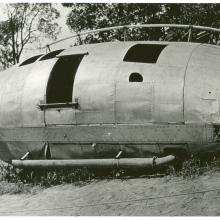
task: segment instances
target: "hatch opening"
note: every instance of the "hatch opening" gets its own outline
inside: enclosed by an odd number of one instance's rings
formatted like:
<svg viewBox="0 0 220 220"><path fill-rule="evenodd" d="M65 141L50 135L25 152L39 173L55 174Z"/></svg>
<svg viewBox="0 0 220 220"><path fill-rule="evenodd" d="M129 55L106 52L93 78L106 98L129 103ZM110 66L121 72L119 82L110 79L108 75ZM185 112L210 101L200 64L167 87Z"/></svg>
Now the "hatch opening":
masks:
<svg viewBox="0 0 220 220"><path fill-rule="evenodd" d="M53 68L52 72L51 72L47 87L46 96L46 103L68 103L72 102L72 100L73 86L76 73L79 65L84 55L70 55L72 56L68 56L60 57Z"/></svg>

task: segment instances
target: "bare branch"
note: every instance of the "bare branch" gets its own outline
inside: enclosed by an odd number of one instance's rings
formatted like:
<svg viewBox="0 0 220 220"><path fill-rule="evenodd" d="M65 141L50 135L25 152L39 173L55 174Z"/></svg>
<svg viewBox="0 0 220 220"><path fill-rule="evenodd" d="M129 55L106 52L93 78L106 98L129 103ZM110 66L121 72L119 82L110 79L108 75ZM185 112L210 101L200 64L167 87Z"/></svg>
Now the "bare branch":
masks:
<svg viewBox="0 0 220 220"><path fill-rule="evenodd" d="M36 14L32 17L29 27L27 31L28 32L26 36L24 38L24 42L25 40L26 39L30 38L30 34L33 32L31 31L34 20L37 16L39 14L40 10L38 10Z"/></svg>
<svg viewBox="0 0 220 220"><path fill-rule="evenodd" d="M36 18L40 11L38 8L38 10L32 18L30 22L30 24L27 31L28 32L26 36L24 38L23 36L24 28L21 30L22 34L21 40L20 44L21 43L20 51L17 52L17 53L20 59L20 56L25 46L29 41L31 37L31 34L37 30L31 30L32 28L33 23L35 18Z"/></svg>
<svg viewBox="0 0 220 220"><path fill-rule="evenodd" d="M39 38L41 33L45 28L45 23L40 20L50 18L45 22L48 22L48 25L53 25L52 20L58 17L54 15L60 14L53 8L49 5L36 3L32 4L21 3L19 4L6 4L6 11L7 21L3 22L1 35L1 41L4 51L4 57L1 57L0 62L2 65L5 61L7 65L12 61L14 65L18 62L23 51L28 44L38 40L38 36ZM55 30L58 26L54 26ZM50 31L46 29L45 32Z"/></svg>

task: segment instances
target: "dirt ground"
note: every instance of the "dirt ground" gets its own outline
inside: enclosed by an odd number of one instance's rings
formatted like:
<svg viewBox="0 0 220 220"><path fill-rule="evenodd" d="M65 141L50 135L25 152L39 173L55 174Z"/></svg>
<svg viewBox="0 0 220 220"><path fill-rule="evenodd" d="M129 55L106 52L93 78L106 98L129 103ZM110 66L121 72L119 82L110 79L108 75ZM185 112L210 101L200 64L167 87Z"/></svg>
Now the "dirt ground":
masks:
<svg viewBox="0 0 220 220"><path fill-rule="evenodd" d="M28 215L37 216L42 215L47 216L62 215L75 216L154 216L172 216L176 215L180 216L184 215L191 216L215 216L220 214L220 173L212 173L197 178L193 180L183 180L182 177L170 177L144 178L121 180L120 179L110 180L94 181L88 184L81 186L77 186L68 184L52 187L45 189L38 189L31 193L7 194L0 196L0 215Z"/></svg>

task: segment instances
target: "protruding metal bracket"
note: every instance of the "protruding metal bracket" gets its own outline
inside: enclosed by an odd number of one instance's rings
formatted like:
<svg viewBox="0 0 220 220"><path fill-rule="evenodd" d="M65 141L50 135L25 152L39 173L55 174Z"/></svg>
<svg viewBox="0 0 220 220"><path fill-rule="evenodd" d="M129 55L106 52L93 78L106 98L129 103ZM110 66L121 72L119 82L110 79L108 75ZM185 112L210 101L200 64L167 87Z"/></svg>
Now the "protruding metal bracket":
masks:
<svg viewBox="0 0 220 220"><path fill-rule="evenodd" d="M191 25L189 26L188 37L188 42L191 42L192 40L192 34L193 26Z"/></svg>
<svg viewBox="0 0 220 220"><path fill-rule="evenodd" d="M119 152L116 156L116 157L114 158L119 159L121 155L123 152L124 151L119 151Z"/></svg>
<svg viewBox="0 0 220 220"><path fill-rule="evenodd" d="M156 164L156 159L159 157L155 156L154 155L152 162L152 168L154 168Z"/></svg>
<svg viewBox="0 0 220 220"><path fill-rule="evenodd" d="M49 144L47 143L45 144L44 153L44 159L46 160L47 159L51 159L49 158L48 157L48 153L50 155L50 153ZM50 157L51 157L52 156L50 156Z"/></svg>
<svg viewBox="0 0 220 220"><path fill-rule="evenodd" d="M21 157L21 160L25 160L27 157L28 159L28 157L30 153L31 152L27 152L26 154L25 152L25 155Z"/></svg>
<svg viewBox="0 0 220 220"><path fill-rule="evenodd" d="M126 41L127 33L127 28L125 28L127 27L123 28L123 40Z"/></svg>
<svg viewBox="0 0 220 220"><path fill-rule="evenodd" d="M46 53L51 52L50 45L47 44L46 47Z"/></svg>
<svg viewBox="0 0 220 220"><path fill-rule="evenodd" d="M93 143L91 147L94 149L95 148L97 144L95 143Z"/></svg>
<svg viewBox="0 0 220 220"><path fill-rule="evenodd" d="M78 32L77 35L80 45L84 44L83 43L81 37L81 36Z"/></svg>

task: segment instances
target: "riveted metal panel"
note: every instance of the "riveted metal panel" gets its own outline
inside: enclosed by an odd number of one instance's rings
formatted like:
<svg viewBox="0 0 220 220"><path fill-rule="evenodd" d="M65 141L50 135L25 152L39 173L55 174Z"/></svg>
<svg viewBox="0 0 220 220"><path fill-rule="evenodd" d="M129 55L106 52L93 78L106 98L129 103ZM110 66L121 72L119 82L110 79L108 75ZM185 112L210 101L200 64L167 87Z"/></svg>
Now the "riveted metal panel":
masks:
<svg viewBox="0 0 220 220"><path fill-rule="evenodd" d="M202 45L194 50L187 69L186 78L185 95L184 93L185 101L185 116L186 122L190 123L194 122L211 123L220 123L219 102L220 75L219 73L220 65L219 59L220 55L220 48L206 45Z"/></svg>
<svg viewBox="0 0 220 220"><path fill-rule="evenodd" d="M0 84L2 84L0 92L1 107L0 112L0 127L10 127L35 126L40 126L44 125L44 119L43 112L37 108L37 104L39 104L40 100L44 100L46 86L50 71L54 64L55 59L46 61L36 62L32 64L21 66L15 66L7 71L6 72L2 72L2 76L0 80Z"/></svg>
<svg viewBox="0 0 220 220"><path fill-rule="evenodd" d="M67 108L62 109L62 108L60 109L51 109L45 110L45 121L46 125L51 125L68 124L76 124L75 115L75 109L69 108L71 109L65 109Z"/></svg>
<svg viewBox="0 0 220 220"><path fill-rule="evenodd" d="M29 64L31 65L27 65L19 67L18 66L14 67L11 71L2 72L0 81L1 81L1 98L0 119L0 123L2 127L21 126L22 126L22 106L21 108L22 102L22 97L25 80L30 73L33 68L34 68L35 64ZM6 78L2 75L6 74Z"/></svg>
<svg viewBox="0 0 220 220"><path fill-rule="evenodd" d="M79 98L78 103L79 101L79 106L80 110L90 111L105 110L113 110L114 98L114 85L115 84L106 82L107 83L93 84L85 84L85 86L82 90L81 89L82 94L86 94L84 96L80 97ZM87 88L84 92L85 87Z"/></svg>
<svg viewBox="0 0 220 220"><path fill-rule="evenodd" d="M136 64L123 62L123 58L130 47L138 43L163 44L170 44L162 52L156 64L152 65L144 64L138 66L137 70L143 71L144 81L149 82L161 83L167 86L168 79L173 83L179 82L179 77L174 77L174 71L167 75L172 68L180 67L183 68L183 63L187 60L188 52L197 45L188 43L148 42L116 42L112 43L107 43L81 46L72 48L61 53L63 56L89 52L89 55L84 57L78 69L75 80L75 84L73 90L73 101L76 98L82 99L82 105L85 109L82 108L77 111L78 117L78 124L83 123L90 123L87 119L91 118L91 123L115 123L115 105L111 98L113 93L109 97L109 91L114 91L115 87L115 83L120 81L118 77L119 72L125 74L124 70L128 71L131 66L137 67ZM9 70L2 72L0 80L1 89L0 94L1 106L0 113L0 126L44 126L44 119L43 112L36 108L40 100L44 100L46 91L46 87L50 72L57 58L54 59L36 62L22 67L15 66ZM168 103L163 107L164 103L157 103L161 112L169 108L172 103ZM176 54L183 59L177 62L175 57L171 54ZM119 71L121 65L127 66L123 71ZM175 105L174 108L179 112L179 105ZM156 110L153 119L157 121ZM92 100L98 100L92 105ZM90 112L94 111L93 115L89 116ZM178 121L178 117L174 115L174 118ZM105 103L101 100L107 99ZM95 85L100 85L95 89ZM162 113L159 117L161 121ZM155 88L155 94L158 94ZM155 97L154 103L157 102ZM180 53L181 50L185 52ZM85 97L87 99L84 103Z"/></svg>
<svg viewBox="0 0 220 220"><path fill-rule="evenodd" d="M115 114L113 110L111 111L106 110L104 111L76 111L76 116L77 124L111 124L114 122Z"/></svg>
<svg viewBox="0 0 220 220"><path fill-rule="evenodd" d="M45 142L35 142L27 141L29 142L23 141L12 141L6 142L0 141L0 159L4 161L9 162L14 158L20 159L22 157L28 152L32 152L30 153L33 154L35 159L42 159L42 157L44 153L43 151L44 151Z"/></svg>
<svg viewBox="0 0 220 220"><path fill-rule="evenodd" d="M87 85L85 83L84 85L80 92L81 92L81 96L77 97L78 101L78 111L76 111L76 118L77 124L103 123L113 123L114 121L114 84L107 83L93 84L92 83Z"/></svg>
<svg viewBox="0 0 220 220"><path fill-rule="evenodd" d="M53 58L55 59L51 59L37 62L32 70L27 76L25 80L25 84L23 89L22 100L22 114L23 126L44 126L44 113L38 107L38 103L39 105L40 101L45 101L46 89L50 73L53 67L57 60L57 58Z"/></svg>
<svg viewBox="0 0 220 220"><path fill-rule="evenodd" d="M153 121L157 123L162 122L175 123L179 123L184 121L183 114L183 93L184 83L185 67L177 66L172 66L152 64L143 64L127 62L123 62L120 66L119 72L116 78L117 84L116 97L118 96L117 93L124 90L123 98L121 96L116 101L116 115L120 114L122 118L126 116L129 123L129 115L124 114L123 117L123 111L126 112L126 109L133 108L136 104L136 108L140 110L133 118L138 117L132 121L144 123L149 121ZM119 84L122 82L129 85L134 83L129 83L129 78L130 74L135 72L141 74L143 78L143 82L136 83L137 87L132 90L123 88L123 84ZM153 85L153 93L147 91L138 93L138 88L142 88L142 84L149 83ZM130 103L127 102L123 105L122 103L120 108L124 110L118 113L118 102L122 99L130 99ZM137 104L136 100L141 97L145 100L149 94L151 98L149 102L142 103ZM149 114L144 116L145 112L147 107ZM191 54L187 54L188 60ZM138 119L139 116L143 116L143 119L140 118ZM138 98L137 93L140 94ZM168 45L164 50L169 47ZM143 88L147 88L144 85Z"/></svg>
<svg viewBox="0 0 220 220"><path fill-rule="evenodd" d="M199 143L205 145L203 144L215 143L212 126L204 125L128 125L111 125L67 126L25 128L0 128L0 158L4 160L9 160L15 158L20 159L28 150L34 158L42 158L44 152L45 144L60 146L59 150L54 149L55 153L64 151L64 155L71 151L70 155L66 158L71 158L75 150L70 148L76 146L80 148L85 144L92 147L99 146L99 152L106 151L104 148L109 144L112 145L117 145L121 146L125 145L126 150L122 147L128 154L132 154L139 149L148 154L155 151L155 147L158 143L159 146L170 145L177 145L181 147L182 145L187 144L198 146ZM146 149L141 149L136 145L151 145ZM79 150L77 154L86 153ZM64 148L60 148L62 144ZM69 149L65 150L65 146ZM131 146L128 149L127 146Z"/></svg>
<svg viewBox="0 0 220 220"><path fill-rule="evenodd" d="M195 155L196 154L200 153L204 153L204 155L211 152L211 153L216 152L220 152L220 146L219 141L218 143L198 144L200 143L189 144L188 147L190 151L190 153Z"/></svg>
<svg viewBox="0 0 220 220"><path fill-rule="evenodd" d="M183 116L183 75L183 71L182 74L178 76L174 77L176 78L176 83L168 82L169 76L168 74L168 79L164 82L159 82L155 84L154 105L154 118L155 122L164 122L175 123L182 122L184 121ZM177 82L180 81L179 83Z"/></svg>
<svg viewBox="0 0 220 220"><path fill-rule="evenodd" d="M73 99L77 98L79 101L79 111L76 111L76 118L77 124L105 123L115 123L115 114L114 110L115 100L115 76L117 73L118 67L121 62L121 60L127 50L127 45L118 43L107 43L105 44L98 44L90 51L89 55L84 57L81 64L78 69L75 79L75 82L73 90Z"/></svg>
<svg viewBox="0 0 220 220"><path fill-rule="evenodd" d="M126 83L117 83L116 88L116 100L115 104L116 120L117 123L144 123L152 121L153 104L154 102L153 98L154 92L152 83L132 83L128 82Z"/></svg>
<svg viewBox="0 0 220 220"><path fill-rule="evenodd" d="M183 95L184 87L184 81L186 68L192 52L199 44L191 43L172 43L163 50L158 60L158 64L161 68L155 75L155 95L154 118L155 122L181 123L184 122L184 93Z"/></svg>
<svg viewBox="0 0 220 220"><path fill-rule="evenodd" d="M50 148L51 158L54 159L64 159L81 158L79 159L85 158L89 159L96 158L115 158L117 154L121 151L122 151L122 155L121 155L123 158L136 157L144 158L151 157L159 154L159 147L156 145L150 144L152 145L141 144L143 145L137 144L134 145L130 144L125 145L115 144L98 144L94 145L88 144L63 144L57 143L59 144L55 144L51 143L53 144L49 144Z"/></svg>
<svg viewBox="0 0 220 220"><path fill-rule="evenodd" d="M164 49L161 53L160 55L157 63L160 65L172 66L181 67L185 67L189 59L189 57L193 49L199 45L198 43L190 43L180 42L176 42L170 43L169 41L169 46Z"/></svg>
<svg viewBox="0 0 220 220"><path fill-rule="evenodd" d="M84 125L72 126L64 126L40 128L10 128L6 129L0 128L0 140L5 142L16 141L42 141L56 143L186 143L197 142L201 143L214 141L213 126L205 125L139 125L126 124L122 125L92 125L88 126Z"/></svg>
<svg viewBox="0 0 220 220"><path fill-rule="evenodd" d="M74 93L78 96L82 87L86 87L90 84L98 85L100 83L115 83L115 78L118 72L118 67L121 63L124 56L129 47L129 45L133 45L134 43L125 44L122 42L118 43L113 43L97 44L89 54L89 55L84 57L78 69L78 73L75 78L75 82L76 84L74 89Z"/></svg>

